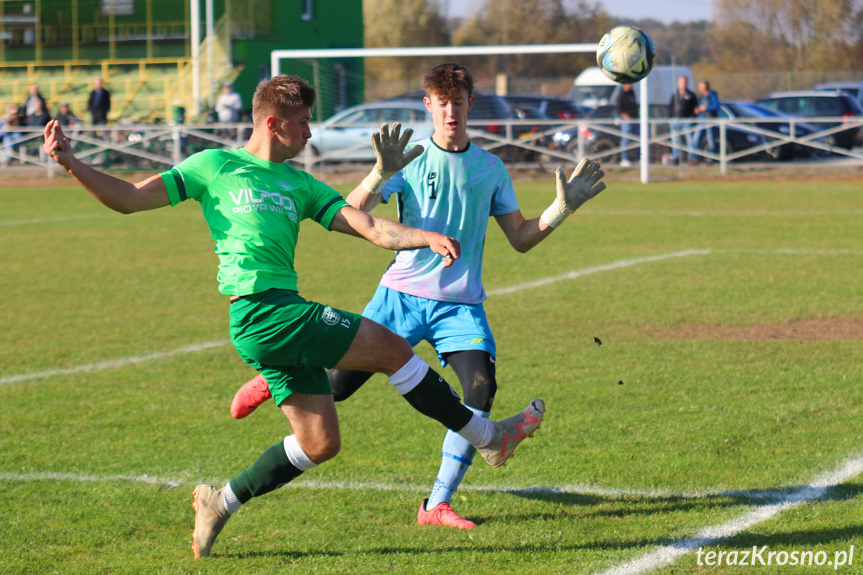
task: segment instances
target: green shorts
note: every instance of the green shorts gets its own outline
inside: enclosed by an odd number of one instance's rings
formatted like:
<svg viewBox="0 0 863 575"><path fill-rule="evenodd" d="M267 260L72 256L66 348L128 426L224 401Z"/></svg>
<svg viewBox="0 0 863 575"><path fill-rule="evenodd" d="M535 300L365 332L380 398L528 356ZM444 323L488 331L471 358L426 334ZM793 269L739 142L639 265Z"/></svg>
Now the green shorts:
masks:
<svg viewBox="0 0 863 575"><path fill-rule="evenodd" d="M295 291L271 289L264 292L245 296L232 302L230 306L230 330L232 342L242 359L265 377L274 399L279 406L291 393L332 394L326 370L336 365L346 352L359 329L362 316L304 300Z"/></svg>

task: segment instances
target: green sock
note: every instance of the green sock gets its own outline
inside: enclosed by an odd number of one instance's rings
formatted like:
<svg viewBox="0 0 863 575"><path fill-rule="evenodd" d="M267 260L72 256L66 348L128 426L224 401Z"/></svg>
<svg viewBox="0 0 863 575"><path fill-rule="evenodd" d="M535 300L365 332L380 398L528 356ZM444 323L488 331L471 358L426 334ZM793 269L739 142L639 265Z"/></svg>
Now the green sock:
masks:
<svg viewBox="0 0 863 575"><path fill-rule="evenodd" d="M230 481L231 488L239 501L244 504L250 499L267 493L276 489L298 477L303 472L291 464L285 450L284 443L281 441L266 450L251 467L244 470Z"/></svg>
<svg viewBox="0 0 863 575"><path fill-rule="evenodd" d="M449 429L457 431L465 427L474 414L461 403L460 398L444 380L433 369L428 369L427 373L416 387L402 396L419 412L439 422Z"/></svg>

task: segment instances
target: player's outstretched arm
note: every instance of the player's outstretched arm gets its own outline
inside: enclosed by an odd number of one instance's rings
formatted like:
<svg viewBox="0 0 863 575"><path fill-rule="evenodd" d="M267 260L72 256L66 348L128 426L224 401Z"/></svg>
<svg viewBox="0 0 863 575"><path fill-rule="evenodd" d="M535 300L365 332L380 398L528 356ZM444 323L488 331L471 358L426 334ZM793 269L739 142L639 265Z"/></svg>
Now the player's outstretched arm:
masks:
<svg viewBox="0 0 863 575"><path fill-rule="evenodd" d="M57 120L52 120L45 126L43 150L89 191L100 202L113 210L126 214L166 206L170 203L167 190L160 176L155 175L141 182L134 184L96 170L75 158L71 151L71 146Z"/></svg>
<svg viewBox="0 0 863 575"><path fill-rule="evenodd" d="M460 245L454 238L437 233L409 227L390 220L375 217L350 206L344 206L335 216L330 226L331 230L366 239L371 243L380 247L392 250L408 250L419 249L428 247L435 253L442 256L445 268L451 265L460 255Z"/></svg>
<svg viewBox="0 0 863 575"><path fill-rule="evenodd" d="M381 125L381 130L372 134L372 143L376 158L375 166L359 185L345 198L353 206L363 211L368 212L381 202L380 190L386 181L425 151L422 146L416 145L405 154L405 149L411 138L413 130L409 128L401 133L401 124L393 123L391 132L387 123Z"/></svg>

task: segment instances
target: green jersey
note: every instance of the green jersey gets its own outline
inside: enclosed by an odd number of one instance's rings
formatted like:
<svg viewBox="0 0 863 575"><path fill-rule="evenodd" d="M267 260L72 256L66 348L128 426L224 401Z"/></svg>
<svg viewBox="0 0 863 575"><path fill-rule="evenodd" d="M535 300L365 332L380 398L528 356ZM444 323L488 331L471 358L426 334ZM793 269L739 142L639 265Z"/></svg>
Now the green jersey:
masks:
<svg viewBox="0 0 863 575"><path fill-rule="evenodd" d="M232 150L206 150L193 155L167 172L160 174L166 186L172 207L190 198L199 202L215 243L215 251L220 260L218 276L220 292L229 295L247 295L275 288L297 291L297 276L294 266L294 256L301 220L311 218L328 230L335 214L348 203L332 188L286 163L274 163L257 158L244 149Z"/></svg>

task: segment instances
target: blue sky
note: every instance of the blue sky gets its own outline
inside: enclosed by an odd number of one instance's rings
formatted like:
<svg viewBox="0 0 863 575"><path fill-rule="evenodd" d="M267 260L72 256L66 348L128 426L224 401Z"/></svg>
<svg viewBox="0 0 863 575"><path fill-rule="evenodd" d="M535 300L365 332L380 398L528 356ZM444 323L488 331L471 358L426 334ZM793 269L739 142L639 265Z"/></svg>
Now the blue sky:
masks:
<svg viewBox="0 0 863 575"><path fill-rule="evenodd" d="M649 17L667 23L675 21L710 20L713 14L712 0L602 0L598 2L610 15L618 17L624 20L635 20ZM484 3L482 0L441 0L442 5L453 15L465 16L470 14Z"/></svg>

